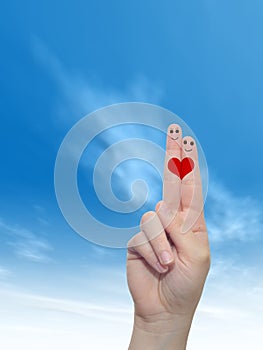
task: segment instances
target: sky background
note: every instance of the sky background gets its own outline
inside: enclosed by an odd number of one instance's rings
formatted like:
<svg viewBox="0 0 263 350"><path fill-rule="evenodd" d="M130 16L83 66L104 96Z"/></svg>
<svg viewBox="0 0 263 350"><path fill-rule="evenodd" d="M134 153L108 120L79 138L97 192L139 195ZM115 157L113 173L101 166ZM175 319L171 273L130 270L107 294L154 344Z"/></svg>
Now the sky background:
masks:
<svg viewBox="0 0 263 350"><path fill-rule="evenodd" d="M139 101L157 104L174 112L188 124L197 136L206 155L210 176L206 211L212 254L212 266L202 299L195 317L189 340L189 349L260 349L263 334L262 303L263 281L262 231L263 225L262 143L263 115L262 91L263 71L262 17L263 3L259 0L246 1L234 0L166 1L162 3L155 1L46 1L41 2L12 0L1 4L0 14L1 62L0 96L1 116L0 139L1 152L0 237L0 345L5 349L73 349L127 349L132 325L133 307L126 284L125 269L125 251L100 247L83 239L68 226L57 205L54 188L54 165L58 149L65 135L76 122L93 110L116 102ZM123 171L118 178L120 198L126 198L132 177L126 178ZM160 199L160 178L151 197L151 203ZM99 139L93 148L107 146L113 139L109 138L104 146ZM127 131L117 130L119 139L127 137ZM150 182L156 174L147 168L147 176ZM136 162L132 167L135 173L144 166ZM156 141L163 147L165 139L156 135ZM93 212L101 216L99 207Z"/></svg>

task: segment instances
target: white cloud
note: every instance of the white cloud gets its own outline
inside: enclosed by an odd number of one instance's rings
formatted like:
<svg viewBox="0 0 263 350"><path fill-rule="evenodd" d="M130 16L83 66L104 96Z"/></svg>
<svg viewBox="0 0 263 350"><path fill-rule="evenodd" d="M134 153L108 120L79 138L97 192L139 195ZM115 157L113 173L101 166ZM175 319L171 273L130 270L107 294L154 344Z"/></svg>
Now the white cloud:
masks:
<svg viewBox="0 0 263 350"><path fill-rule="evenodd" d="M261 350L263 325L263 307L262 303L263 279L260 266L252 266L248 265L244 262L237 264L230 258L225 258L214 262L205 287L205 291L195 317L189 340L189 349L193 348L199 350L207 350L212 348L216 350L225 349L237 349L244 350L250 348Z"/></svg>
<svg viewBox="0 0 263 350"><path fill-rule="evenodd" d="M132 325L132 309L128 307L119 307L100 301L100 303L78 302L69 299L48 297L19 291L17 288L13 290L0 290L0 296L2 304L0 318L0 333L1 343L5 349L9 350L18 348L32 350L36 348L41 349L71 349L76 347L81 350L89 348L96 349L126 349L128 343ZM15 339L19 337L19 342Z"/></svg>
<svg viewBox="0 0 263 350"><path fill-rule="evenodd" d="M263 211L262 204L257 202L255 199L249 197L235 196L226 188L218 182L210 181L207 205L207 218L209 234L211 242L218 242L226 240L251 241L260 238L263 231Z"/></svg>
<svg viewBox="0 0 263 350"><path fill-rule="evenodd" d="M1 266L0 267L0 279L4 279L9 276L10 276L11 272L10 269L5 268L7 267Z"/></svg>
<svg viewBox="0 0 263 350"><path fill-rule="evenodd" d="M263 209L262 203L248 196L237 196L219 182L214 180L210 182L207 204L207 218L209 235L212 249L212 264L201 303L198 309L190 336L189 346L198 349L233 349L237 348L243 350L248 348L259 349L262 342L263 320L262 314L263 308L261 299L263 290L262 263L261 256L254 260L255 249L262 241L263 223L262 219ZM227 249L232 242L232 250L219 249L224 242Z"/></svg>
<svg viewBox="0 0 263 350"><path fill-rule="evenodd" d="M55 109L56 121L56 125L62 126L68 121L73 122L83 117L87 114L107 105L119 103L123 102L136 101L158 104L163 96L163 90L155 83L142 76L137 77L121 89L99 83L97 79L88 79L76 71L71 72L65 67L61 58L56 56L39 38L35 37L32 41L32 47L35 58L40 65L44 68L57 87L58 93ZM136 207L143 203L146 199L145 191L142 191L138 184L136 194L130 203L119 203L117 198L109 191L105 191L102 185L107 183L104 178L107 171L103 170L102 179L97 181L101 185L97 189L100 194L100 200L107 206L114 210L117 208L120 213L125 206L132 211L132 206ZM141 165L133 165L127 172L132 181L127 184L128 180L120 182L125 186L119 186L118 192L122 197L131 198L130 185L136 179L137 167ZM156 173L151 173L147 182L151 192L151 197L156 196L155 190L157 178ZM132 147L133 153L141 151L142 156L147 153L142 147L133 142ZM97 144L97 147L103 148L103 142L109 145L114 137L114 128L112 128L110 139ZM121 147L107 159L112 161L120 154L124 154ZM69 151L72 155L72 157L76 157L76 151L73 144ZM127 163L116 170L119 175L122 169L130 167ZM129 138L129 130L123 135L123 139ZM93 154L88 152L89 159L93 159ZM146 166L145 174L149 173L149 167ZM90 164L90 161L85 162L83 160L81 164ZM153 157L156 150L153 149L151 153ZM154 164L160 162L158 156ZM144 133L152 133L149 129ZM96 123L100 123L99 119ZM118 129L117 133L121 132ZM99 173L96 178L99 178ZM90 176L91 181L93 176ZM152 203L149 204L154 207Z"/></svg>
<svg viewBox="0 0 263 350"><path fill-rule="evenodd" d="M15 254L21 257L34 262L47 262L51 260L49 253L53 249L51 245L43 238L38 236L33 232L19 226L12 226L7 224L2 220L0 220L0 227L1 231L7 235L7 239L6 243L13 248Z"/></svg>
<svg viewBox="0 0 263 350"><path fill-rule="evenodd" d="M132 304L127 301L126 304L120 303L117 297L108 299L108 290L107 281L105 281L104 294L99 296L96 301L79 301L63 297L63 288L59 292L60 296L55 297L31 293L14 286L8 289L2 288L0 292L1 307L0 324L1 341L5 345L5 349L15 349L18 344L15 340L17 336L22 340L20 348L31 350L38 344L40 349L48 348L52 350L56 348L71 349L74 343L81 350L90 347L97 349L126 349L129 341L132 327L133 317ZM255 269L248 266L244 275L237 272L243 268L237 268L231 260L226 260L224 269L221 268L222 262L215 263L216 267L208 280L204 295L196 313L189 339L189 349L208 350L212 348L216 350L237 348L243 350L250 348L259 350L262 338L262 305L261 301L263 288L263 281ZM249 276L246 280L243 276ZM120 287L116 283L116 288Z"/></svg>
<svg viewBox="0 0 263 350"><path fill-rule="evenodd" d="M41 295L36 295L28 293L23 292L15 291L9 289L6 291L0 289L0 294L3 298L6 297L9 299L15 298L17 302L18 302L30 308L37 308L41 313L41 310L46 311L52 311L62 313L68 313L69 315L74 314L79 316L90 317L98 319L107 320L113 322L115 321L120 322L130 323L132 312L131 308L127 307L113 306L112 307L107 304L97 304L86 302L78 302L78 301L61 298L56 298L48 297Z"/></svg>
<svg viewBox="0 0 263 350"><path fill-rule="evenodd" d="M108 105L122 102L135 101L154 103L158 104L163 94L162 89L152 82L142 76L136 78L122 90L117 89L112 86L106 86L103 82L97 83L92 79L85 79L81 73L71 72L65 69L62 60L55 55L39 38L35 37L32 41L32 48L36 59L46 70L51 77L58 88L62 98L57 107L56 114L59 110L59 115L64 119L70 116L70 123L73 119L77 120L89 113L97 109Z"/></svg>

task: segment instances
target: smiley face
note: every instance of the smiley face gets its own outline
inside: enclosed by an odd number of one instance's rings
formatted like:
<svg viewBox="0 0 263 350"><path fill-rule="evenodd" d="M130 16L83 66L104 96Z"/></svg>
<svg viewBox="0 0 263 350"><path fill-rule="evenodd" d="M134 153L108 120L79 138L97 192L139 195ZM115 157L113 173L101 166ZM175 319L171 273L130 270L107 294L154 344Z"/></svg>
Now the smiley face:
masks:
<svg viewBox="0 0 263 350"><path fill-rule="evenodd" d="M170 139L174 140L175 141L180 140L182 136L182 131L181 127L177 124L170 124L168 128L167 133Z"/></svg>
<svg viewBox="0 0 263 350"><path fill-rule="evenodd" d="M190 155L196 152L196 144L195 140L191 137L189 136L187 136L183 138L182 143L182 148L184 153Z"/></svg>
<svg viewBox="0 0 263 350"><path fill-rule="evenodd" d="M170 124L167 130L167 140L166 147L168 151L173 150L180 150L181 146L182 134L182 130L179 124Z"/></svg>
<svg viewBox="0 0 263 350"><path fill-rule="evenodd" d="M173 124L169 127L168 132L168 134L172 140L178 140L181 135L181 129L178 125L174 124Z"/></svg>

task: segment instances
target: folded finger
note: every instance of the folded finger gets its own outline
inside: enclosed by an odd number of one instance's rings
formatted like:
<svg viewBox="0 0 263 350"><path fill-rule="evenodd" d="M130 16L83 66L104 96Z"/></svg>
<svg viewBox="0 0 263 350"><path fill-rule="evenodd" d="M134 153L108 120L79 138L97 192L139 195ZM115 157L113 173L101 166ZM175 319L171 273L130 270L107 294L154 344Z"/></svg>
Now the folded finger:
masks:
<svg viewBox="0 0 263 350"><path fill-rule="evenodd" d="M150 243L149 242L143 231L141 231L130 240L128 244L128 252L131 254L136 255L137 258L143 258L147 263L149 265L157 272L160 273L164 273L168 271L168 267L166 266L162 266ZM141 242L145 242L142 245Z"/></svg>
<svg viewBox="0 0 263 350"><path fill-rule="evenodd" d="M174 254L171 247L162 224L158 216L155 212L148 212L143 215L141 222L141 228L145 235L148 239L151 245L153 250L158 258L160 263L165 266L166 265L171 265L174 261Z"/></svg>

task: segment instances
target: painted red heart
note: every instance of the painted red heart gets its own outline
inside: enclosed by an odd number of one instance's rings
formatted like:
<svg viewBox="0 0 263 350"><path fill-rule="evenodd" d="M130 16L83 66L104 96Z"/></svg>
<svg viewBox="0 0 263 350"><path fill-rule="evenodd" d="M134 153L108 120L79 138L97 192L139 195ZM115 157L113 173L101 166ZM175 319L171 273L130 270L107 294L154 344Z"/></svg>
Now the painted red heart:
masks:
<svg viewBox="0 0 263 350"><path fill-rule="evenodd" d="M181 161L177 158L171 158L168 163L168 168L171 172L179 177L180 177L181 180L194 169L194 161L190 158L186 157Z"/></svg>

